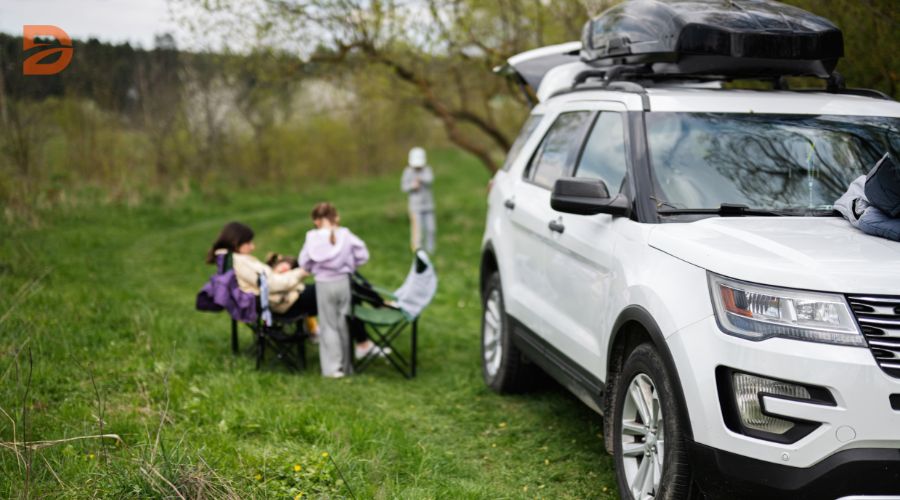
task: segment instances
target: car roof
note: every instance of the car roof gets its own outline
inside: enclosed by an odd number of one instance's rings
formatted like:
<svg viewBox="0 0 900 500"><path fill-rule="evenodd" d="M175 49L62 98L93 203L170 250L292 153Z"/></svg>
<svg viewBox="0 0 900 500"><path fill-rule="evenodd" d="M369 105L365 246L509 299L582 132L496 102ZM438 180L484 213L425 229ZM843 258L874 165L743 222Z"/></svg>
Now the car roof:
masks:
<svg viewBox="0 0 900 500"><path fill-rule="evenodd" d="M682 86L649 87L642 91L627 91L584 88L557 94L536 107L536 112L551 110L555 107L593 101L614 101L623 103L630 111L642 111L648 102L650 111L665 112L709 112L732 113L793 114L900 117L900 105L897 101L865 96L819 92L694 88Z"/></svg>

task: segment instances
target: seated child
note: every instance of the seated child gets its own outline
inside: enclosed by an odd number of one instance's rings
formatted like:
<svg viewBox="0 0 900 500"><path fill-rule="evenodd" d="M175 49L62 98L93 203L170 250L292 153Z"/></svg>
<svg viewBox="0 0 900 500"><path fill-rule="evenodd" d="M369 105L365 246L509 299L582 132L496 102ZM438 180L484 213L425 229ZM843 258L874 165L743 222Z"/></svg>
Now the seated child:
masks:
<svg viewBox="0 0 900 500"><path fill-rule="evenodd" d="M296 258L272 252L267 254L266 262L276 273L284 273L299 267L299 264Z"/></svg>
<svg viewBox="0 0 900 500"><path fill-rule="evenodd" d="M265 263L270 266L275 273L286 273L294 269L299 268L299 264L296 258L273 252L268 252ZM306 317L306 326L310 336L310 341L314 343L318 343L318 335L319 331L318 322L315 315L310 315Z"/></svg>

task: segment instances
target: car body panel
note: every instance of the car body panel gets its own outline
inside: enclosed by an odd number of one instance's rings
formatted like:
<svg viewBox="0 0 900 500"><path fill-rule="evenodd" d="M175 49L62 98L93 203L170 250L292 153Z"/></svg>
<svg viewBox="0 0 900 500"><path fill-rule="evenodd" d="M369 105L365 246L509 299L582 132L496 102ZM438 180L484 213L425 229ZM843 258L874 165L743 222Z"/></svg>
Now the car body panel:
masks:
<svg viewBox="0 0 900 500"><path fill-rule="evenodd" d="M609 109L628 111L631 135L642 134L643 97L648 98L651 112L757 113L900 117L900 104L890 100L816 92L747 91L658 86L641 92L597 89L573 90L547 97L532 110L545 116L509 169L495 174L484 241L496 251L509 315L556 351L557 361L571 364L570 373L585 372L599 383L608 381L613 326L631 310L645 311L664 340L664 349L670 352L697 444L766 462L799 469L814 466L845 450L900 449L900 411L891 409L888 396L900 393L900 380L880 370L870 349L775 338L762 341L744 340L722 332L715 319L708 283L709 272L759 284L845 294L900 296L900 243L865 235L838 217L710 217L690 222L656 221L654 205L629 217L589 216L557 213L549 207L549 192L522 179L525 166L560 111ZM715 372L719 366L784 380L824 387L833 394L837 406L825 408L769 397L763 398L768 409L784 416L817 421L823 425L793 444L781 444L732 432L724 423ZM632 138L629 188L637 194L648 188L650 181L639 177L647 171L644 136ZM562 234L549 231L546 224L553 218L566 226ZM518 220L512 216L526 199L529 207ZM514 199L516 210L504 209L503 201ZM528 227L530 242L514 232Z"/></svg>
<svg viewBox="0 0 900 500"><path fill-rule="evenodd" d="M868 235L854 228L841 217L726 217L706 219L689 223L659 224L651 231L649 242L651 246L678 258L726 276L750 282L801 289L860 294L900 294L900 243Z"/></svg>

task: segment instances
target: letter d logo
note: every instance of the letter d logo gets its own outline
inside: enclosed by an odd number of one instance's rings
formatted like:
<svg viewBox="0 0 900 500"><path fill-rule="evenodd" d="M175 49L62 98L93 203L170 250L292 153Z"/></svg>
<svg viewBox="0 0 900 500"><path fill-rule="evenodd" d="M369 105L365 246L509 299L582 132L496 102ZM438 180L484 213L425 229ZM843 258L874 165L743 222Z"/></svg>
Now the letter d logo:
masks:
<svg viewBox="0 0 900 500"><path fill-rule="evenodd" d="M46 47L26 58L23 64L23 75L50 75L58 73L67 67L70 63L74 52L71 39L68 34L58 27L50 25L23 25L23 52L40 47ZM35 43L35 37L53 37L59 42L60 46L52 45L48 43ZM61 54L55 62L49 63L41 63L41 61L56 53Z"/></svg>

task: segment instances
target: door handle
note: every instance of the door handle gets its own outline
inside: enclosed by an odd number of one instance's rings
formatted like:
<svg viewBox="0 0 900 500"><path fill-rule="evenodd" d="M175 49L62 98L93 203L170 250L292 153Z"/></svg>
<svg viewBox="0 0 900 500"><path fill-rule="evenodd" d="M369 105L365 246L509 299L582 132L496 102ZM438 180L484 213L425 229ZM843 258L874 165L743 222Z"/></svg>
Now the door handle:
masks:
<svg viewBox="0 0 900 500"><path fill-rule="evenodd" d="M516 205L513 199L511 198L504 201L504 205L507 209L514 210Z"/></svg>
<svg viewBox="0 0 900 500"><path fill-rule="evenodd" d="M548 225L549 229L552 231L557 232L561 234L564 232L565 228L564 224L562 223L561 218L557 220L551 220Z"/></svg>

